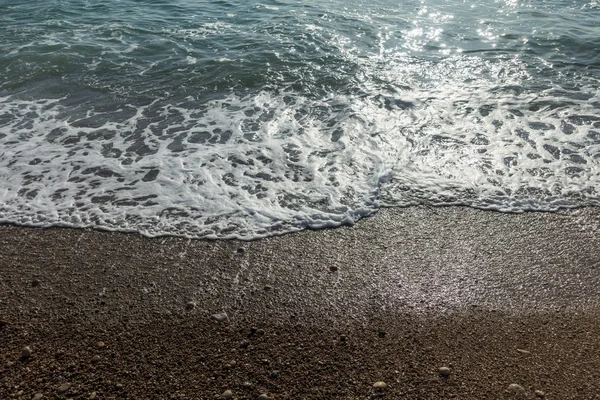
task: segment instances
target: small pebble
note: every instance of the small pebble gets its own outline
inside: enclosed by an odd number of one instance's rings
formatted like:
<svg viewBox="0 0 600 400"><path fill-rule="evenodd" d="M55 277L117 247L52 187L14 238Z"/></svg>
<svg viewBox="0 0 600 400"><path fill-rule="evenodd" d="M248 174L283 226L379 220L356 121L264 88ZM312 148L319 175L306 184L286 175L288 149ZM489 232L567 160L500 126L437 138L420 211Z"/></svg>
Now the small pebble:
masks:
<svg viewBox="0 0 600 400"><path fill-rule="evenodd" d="M36 287L40 285L40 281L36 279L35 279L31 281L31 285L32 287Z"/></svg>
<svg viewBox="0 0 600 400"><path fill-rule="evenodd" d="M59 393L63 393L67 391L68 391L71 386L71 384L69 383L62 383L57 390Z"/></svg>
<svg viewBox="0 0 600 400"><path fill-rule="evenodd" d="M257 329L255 333L256 336L264 336L265 334L265 330L263 329Z"/></svg>
<svg viewBox="0 0 600 400"><path fill-rule="evenodd" d="M329 268L331 272L336 272L338 271L338 267L334 265L331 265L333 266L329 266L331 267Z"/></svg>
<svg viewBox="0 0 600 400"><path fill-rule="evenodd" d="M89 399L93 399L92 400L96 398L97 394L95 391L93 392L91 392L89 398Z"/></svg>
<svg viewBox="0 0 600 400"><path fill-rule="evenodd" d="M22 358L27 358L31 357L32 351L30 347L29 346L25 346L27 347L24 347L21 354Z"/></svg>
<svg viewBox="0 0 600 400"><path fill-rule="evenodd" d="M544 393L546 392L539 390L537 390L533 393L535 393L536 397L540 398L544 398L546 394Z"/></svg>
<svg viewBox="0 0 600 400"><path fill-rule="evenodd" d="M43 398L43 394L41 393L37 393L33 396L32 400L41 400Z"/></svg>
<svg viewBox="0 0 600 400"><path fill-rule="evenodd" d="M247 381L246 381L242 384L243 388L248 389L252 388L252 386L253 386L251 382Z"/></svg>
<svg viewBox="0 0 600 400"><path fill-rule="evenodd" d="M217 313L219 314L214 314L210 317L213 319L217 321L218 322L228 322L229 320L229 318L227 314L225 313Z"/></svg>
<svg viewBox="0 0 600 400"><path fill-rule="evenodd" d="M386 383L382 381L377 381L373 386L374 389L382 390L387 388L387 384Z"/></svg>
<svg viewBox="0 0 600 400"><path fill-rule="evenodd" d="M274 288L272 286L268 285L267 284L264 288L265 291L270 291Z"/></svg>
<svg viewBox="0 0 600 400"><path fill-rule="evenodd" d="M241 247L237 249L237 254L239 255L243 255L245 253L245 249Z"/></svg>
<svg viewBox="0 0 600 400"><path fill-rule="evenodd" d="M386 334L387 333L383 330L381 328L378 332L378 337L381 338L385 338Z"/></svg>
<svg viewBox="0 0 600 400"><path fill-rule="evenodd" d="M222 393L221 397L227 399L233 398L233 394L231 390L227 390Z"/></svg>
<svg viewBox="0 0 600 400"><path fill-rule="evenodd" d="M117 385L116 383L116 388L119 390L123 389L123 384L118 383Z"/></svg>
<svg viewBox="0 0 600 400"><path fill-rule="evenodd" d="M267 400L269 399L267 394L262 394L258 396L257 400Z"/></svg>
<svg viewBox="0 0 600 400"><path fill-rule="evenodd" d="M507 389L510 393L522 393L525 391L524 387L518 384L513 383L509 385Z"/></svg>
<svg viewBox="0 0 600 400"><path fill-rule="evenodd" d="M448 367L440 367L438 370L439 373L441 377L448 378L451 374L451 369Z"/></svg>
<svg viewBox="0 0 600 400"><path fill-rule="evenodd" d="M188 301L185 305L186 310L192 310L196 307L196 303L191 301L189 303Z"/></svg>
<svg viewBox="0 0 600 400"><path fill-rule="evenodd" d="M94 363L98 363L101 359L99 355L96 355L92 357L91 362Z"/></svg>
<svg viewBox="0 0 600 400"><path fill-rule="evenodd" d="M105 347L105 343L101 341L100 341L96 343L96 346L99 348L103 348Z"/></svg>

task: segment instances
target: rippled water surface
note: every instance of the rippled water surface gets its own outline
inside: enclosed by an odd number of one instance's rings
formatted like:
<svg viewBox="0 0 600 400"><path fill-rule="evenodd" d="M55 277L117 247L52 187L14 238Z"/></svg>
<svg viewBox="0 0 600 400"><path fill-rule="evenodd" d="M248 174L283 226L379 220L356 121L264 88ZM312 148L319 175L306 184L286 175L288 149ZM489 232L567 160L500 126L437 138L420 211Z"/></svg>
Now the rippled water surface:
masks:
<svg viewBox="0 0 600 400"><path fill-rule="evenodd" d="M153 235L172 234L194 237L257 237L304 229L349 224L386 206L457 204L507 211L542 210L600 204L600 4L596 1L429 1L349 0L263 1L56 0L30 1L0 1L0 221L29 225L91 226Z"/></svg>

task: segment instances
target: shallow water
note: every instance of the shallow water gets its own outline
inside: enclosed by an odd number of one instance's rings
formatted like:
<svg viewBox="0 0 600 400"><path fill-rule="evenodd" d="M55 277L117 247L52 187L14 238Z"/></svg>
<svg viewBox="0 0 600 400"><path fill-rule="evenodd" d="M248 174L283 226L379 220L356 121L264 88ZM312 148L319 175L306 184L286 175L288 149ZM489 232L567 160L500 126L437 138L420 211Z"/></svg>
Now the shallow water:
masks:
<svg viewBox="0 0 600 400"><path fill-rule="evenodd" d="M212 238L239 237L247 239L303 229L349 224L386 206L457 204L507 211L542 210L600 204L600 4L596 1L399 1L167 1L111 0L100 3L80 0L10 1L0 5L0 221L29 225L91 226L154 235L168 234Z"/></svg>

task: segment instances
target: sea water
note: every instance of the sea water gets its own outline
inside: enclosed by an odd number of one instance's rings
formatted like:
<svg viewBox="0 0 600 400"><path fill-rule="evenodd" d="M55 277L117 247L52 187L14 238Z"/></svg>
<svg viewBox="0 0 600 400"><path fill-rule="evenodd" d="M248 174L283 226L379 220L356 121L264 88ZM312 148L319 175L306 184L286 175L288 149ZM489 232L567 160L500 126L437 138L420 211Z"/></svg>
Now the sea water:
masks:
<svg viewBox="0 0 600 400"><path fill-rule="evenodd" d="M457 204L509 212L600 205L600 2L581 0L392 0L210 0L0 0L0 222L36 226L74 226L138 232L150 236L169 234L200 238L254 238L299 230L351 224L385 206Z"/></svg>

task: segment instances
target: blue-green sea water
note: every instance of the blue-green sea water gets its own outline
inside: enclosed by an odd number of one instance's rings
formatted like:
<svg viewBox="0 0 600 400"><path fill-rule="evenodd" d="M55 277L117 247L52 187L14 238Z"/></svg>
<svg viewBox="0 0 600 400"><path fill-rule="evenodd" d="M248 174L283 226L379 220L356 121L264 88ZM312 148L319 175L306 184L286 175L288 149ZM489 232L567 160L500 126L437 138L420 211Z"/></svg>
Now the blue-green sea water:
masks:
<svg viewBox="0 0 600 400"><path fill-rule="evenodd" d="M167 0L0 0L0 222L39 226L87 226L120 231L135 231L151 236L167 234L213 238L254 238L304 229L347 225L386 206L459 204L511 212L600 205L600 5L598 1L526 0L368 0L262 0Z"/></svg>

